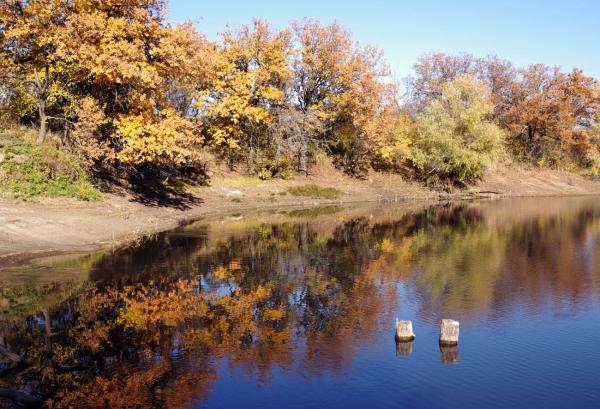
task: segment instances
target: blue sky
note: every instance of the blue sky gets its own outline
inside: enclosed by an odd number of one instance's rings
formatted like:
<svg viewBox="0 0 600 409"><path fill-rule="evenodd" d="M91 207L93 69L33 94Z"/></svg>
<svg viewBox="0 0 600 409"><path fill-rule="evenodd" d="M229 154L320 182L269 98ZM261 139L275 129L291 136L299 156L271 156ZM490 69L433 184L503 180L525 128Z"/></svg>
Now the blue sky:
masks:
<svg viewBox="0 0 600 409"><path fill-rule="evenodd" d="M576 67L583 69L584 73L600 78L600 1L592 0L479 0L453 0L389 1L377 0L365 1L309 0L287 1L263 0L196 1L190 0L169 0L169 17L174 22L194 20L198 29L212 39L228 24L233 27L250 22L253 17L268 19L275 28L287 27L290 20L312 17L326 23L336 20L352 31L353 37L362 44L372 44L382 48L395 76L401 78L409 74L417 57L427 52L438 51L449 53L468 52L478 56L494 54L510 60L517 65L540 63L559 66L566 70Z"/></svg>

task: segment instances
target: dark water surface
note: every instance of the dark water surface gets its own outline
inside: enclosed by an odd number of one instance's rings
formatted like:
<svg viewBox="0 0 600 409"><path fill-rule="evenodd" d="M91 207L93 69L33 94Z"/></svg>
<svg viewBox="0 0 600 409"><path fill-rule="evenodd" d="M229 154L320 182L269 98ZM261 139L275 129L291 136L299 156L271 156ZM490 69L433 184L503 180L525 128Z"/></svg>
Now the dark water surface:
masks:
<svg viewBox="0 0 600 409"><path fill-rule="evenodd" d="M182 408L600 408L600 197L511 200L430 207L327 208L233 216L212 222L198 222L145 240L134 247L65 260L53 260L0 272L0 343L27 362L19 366L0 356L0 387L24 391L43 398L47 407ZM439 348L438 329L442 317L462 322L459 348ZM417 340L409 344L394 343L394 317L413 320ZM10 400L0 400L0 405L11 406Z"/></svg>

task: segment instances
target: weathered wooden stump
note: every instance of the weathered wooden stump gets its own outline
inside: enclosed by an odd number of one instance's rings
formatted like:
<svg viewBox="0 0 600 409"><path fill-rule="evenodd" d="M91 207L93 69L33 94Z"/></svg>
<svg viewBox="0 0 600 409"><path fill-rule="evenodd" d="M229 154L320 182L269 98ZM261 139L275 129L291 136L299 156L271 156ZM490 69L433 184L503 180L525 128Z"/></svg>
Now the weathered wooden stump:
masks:
<svg viewBox="0 0 600 409"><path fill-rule="evenodd" d="M443 346L453 346L458 345L459 335L459 322L454 320L448 319L443 319L441 323L439 343Z"/></svg>
<svg viewBox="0 0 600 409"><path fill-rule="evenodd" d="M453 364L458 363L459 359L459 352L458 345L446 346L440 345L440 356L442 364Z"/></svg>
<svg viewBox="0 0 600 409"><path fill-rule="evenodd" d="M412 341L408 341L406 342L396 342L396 356L409 356L412 354L413 350L413 346L414 342Z"/></svg>
<svg viewBox="0 0 600 409"><path fill-rule="evenodd" d="M396 319L396 331L395 338L397 342L406 342L413 341L415 338L412 325L412 321L408 320L400 320Z"/></svg>

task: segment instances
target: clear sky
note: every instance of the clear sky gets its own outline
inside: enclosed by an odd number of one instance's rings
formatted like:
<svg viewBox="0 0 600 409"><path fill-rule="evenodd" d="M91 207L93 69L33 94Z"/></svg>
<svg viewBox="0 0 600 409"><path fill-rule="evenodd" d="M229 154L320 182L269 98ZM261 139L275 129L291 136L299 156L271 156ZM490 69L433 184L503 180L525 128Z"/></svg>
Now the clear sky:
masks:
<svg viewBox="0 0 600 409"><path fill-rule="evenodd" d="M382 48L395 76L399 78L406 76L419 55L435 51L450 53L467 52L479 56L494 54L507 59L520 66L536 62L559 66L566 70L576 67L583 69L584 73L600 78L600 1L596 0L429 0L399 1L370 0L299 0L295 1L257 0L169 0L170 19L174 22L195 19L197 28L213 40L228 24L233 27L250 22L253 17L266 18L275 28L287 27L290 20L312 17L326 23L336 20L352 31L354 39L363 44L371 44Z"/></svg>

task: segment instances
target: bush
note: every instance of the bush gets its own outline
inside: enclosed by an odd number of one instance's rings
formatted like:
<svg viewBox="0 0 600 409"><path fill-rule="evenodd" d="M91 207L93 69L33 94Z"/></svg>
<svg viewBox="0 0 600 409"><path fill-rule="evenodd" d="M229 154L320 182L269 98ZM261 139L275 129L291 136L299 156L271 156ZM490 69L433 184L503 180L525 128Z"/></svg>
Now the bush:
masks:
<svg viewBox="0 0 600 409"><path fill-rule="evenodd" d="M336 199L341 193L339 190L331 187L322 187L315 184L306 184L304 185L294 186L287 189L287 192L295 196L301 196L314 198L331 199Z"/></svg>
<svg viewBox="0 0 600 409"><path fill-rule="evenodd" d="M411 160L420 175L428 184L433 185L443 182L450 186L458 182L471 181L481 177L485 169L497 156L501 148L503 133L496 125L486 119L494 111L487 86L482 82L470 76L462 76L443 86L441 97L431 102L422 113L417 116L418 136L411 152Z"/></svg>
<svg viewBox="0 0 600 409"><path fill-rule="evenodd" d="M280 157L282 158L268 160L266 159L259 161L259 168L257 176L262 180L266 180L280 178L286 180L292 179L293 169L291 160L285 157Z"/></svg>
<svg viewBox="0 0 600 409"><path fill-rule="evenodd" d="M100 195L74 157L50 145L39 146L20 137L13 137L0 140L0 190L11 193L18 197L23 197L27 198L43 196L50 197L73 197L82 200L98 200Z"/></svg>

